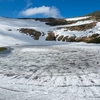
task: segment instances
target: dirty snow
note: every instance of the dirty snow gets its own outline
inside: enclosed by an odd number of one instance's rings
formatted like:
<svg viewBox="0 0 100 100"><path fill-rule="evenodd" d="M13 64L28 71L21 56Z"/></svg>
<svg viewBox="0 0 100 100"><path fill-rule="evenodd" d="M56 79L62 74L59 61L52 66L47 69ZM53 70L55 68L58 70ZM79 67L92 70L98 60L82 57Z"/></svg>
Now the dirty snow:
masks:
<svg viewBox="0 0 100 100"><path fill-rule="evenodd" d="M96 45L92 44L88 45L84 43L68 43L67 45L63 45L45 46L24 46L12 47L12 52L5 55L0 55L0 100L66 100L67 97L67 100L99 100L100 98L100 49L100 45Z"/></svg>

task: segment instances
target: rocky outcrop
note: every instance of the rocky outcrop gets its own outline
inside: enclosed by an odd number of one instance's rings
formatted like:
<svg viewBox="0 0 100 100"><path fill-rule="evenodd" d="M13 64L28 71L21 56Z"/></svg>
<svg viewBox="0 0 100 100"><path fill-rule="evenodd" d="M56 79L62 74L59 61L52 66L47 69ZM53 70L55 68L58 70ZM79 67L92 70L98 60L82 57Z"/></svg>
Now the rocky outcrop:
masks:
<svg viewBox="0 0 100 100"><path fill-rule="evenodd" d="M97 33L87 37L88 36L78 37L74 36L76 35L71 36L57 35L56 36L54 32L49 32L46 38L44 39L47 41L59 41L72 42L80 42L93 43L100 43L100 34L97 34ZM23 28L19 29L20 32L28 35L29 35L35 39L33 40L39 40L39 37L42 36L46 36L45 33L37 31L33 29Z"/></svg>
<svg viewBox="0 0 100 100"><path fill-rule="evenodd" d="M88 36L80 37L76 37L75 35L68 37L70 36L66 36L62 35L60 36L56 35L55 37L55 33L51 32L49 32L47 38L46 36L46 41L59 41L72 42L80 42L93 43L100 43L100 36L99 38L100 35L98 34L94 34L90 36L86 37Z"/></svg>
<svg viewBox="0 0 100 100"><path fill-rule="evenodd" d="M75 23L77 21L67 21L64 19L53 19L49 20L46 24L52 26L61 25L65 25Z"/></svg>
<svg viewBox="0 0 100 100"><path fill-rule="evenodd" d="M60 41L62 40L64 36L62 35L60 36L59 36L57 40Z"/></svg>
<svg viewBox="0 0 100 100"><path fill-rule="evenodd" d="M76 40L76 42L80 42L93 43L97 43L95 42L100 43L100 36L99 38L100 35L98 34L94 34L88 37L87 36L83 37L78 37Z"/></svg>
<svg viewBox="0 0 100 100"><path fill-rule="evenodd" d="M22 33L26 33L25 34L29 35L35 39L33 40L39 40L40 35L41 37L41 32L37 31L33 29L23 28L22 28L18 30Z"/></svg>
<svg viewBox="0 0 100 100"><path fill-rule="evenodd" d="M51 18L35 18L36 22L38 20L42 22L46 22L47 25L53 26L60 25L64 25L71 24L76 22L78 21L66 21L65 19L61 18L55 18L49 17Z"/></svg>
<svg viewBox="0 0 100 100"><path fill-rule="evenodd" d="M8 31L12 31L12 29L8 29Z"/></svg>
<svg viewBox="0 0 100 100"><path fill-rule="evenodd" d="M46 41L56 41L56 37L54 33L53 32L49 32L47 38L46 36Z"/></svg>
<svg viewBox="0 0 100 100"><path fill-rule="evenodd" d="M76 35L72 36L66 39L67 42L75 42L76 40L76 36L74 36Z"/></svg>
<svg viewBox="0 0 100 100"><path fill-rule="evenodd" d="M62 40L63 41L67 41L69 36L65 36Z"/></svg>
<svg viewBox="0 0 100 100"><path fill-rule="evenodd" d="M96 26L97 22L93 22L93 23L81 25L74 26L66 27L59 27L56 29L62 29L60 28L68 29L72 31L85 31L89 29L91 29Z"/></svg>
<svg viewBox="0 0 100 100"><path fill-rule="evenodd" d="M75 23L78 21L66 21L65 19L61 18L56 18L50 17L48 18L18 18L21 19L25 20L29 19L33 20L33 19L37 21L44 22L48 25L53 26L61 25L65 25Z"/></svg>

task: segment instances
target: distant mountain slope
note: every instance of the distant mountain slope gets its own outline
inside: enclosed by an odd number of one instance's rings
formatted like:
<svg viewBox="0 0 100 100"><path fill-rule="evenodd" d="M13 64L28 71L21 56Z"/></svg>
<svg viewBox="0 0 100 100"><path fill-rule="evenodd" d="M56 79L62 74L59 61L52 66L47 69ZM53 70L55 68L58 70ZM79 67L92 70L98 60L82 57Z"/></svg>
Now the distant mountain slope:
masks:
<svg viewBox="0 0 100 100"><path fill-rule="evenodd" d="M88 16L91 16L95 19L99 21L100 21L100 11L98 11L88 14Z"/></svg>
<svg viewBox="0 0 100 100"><path fill-rule="evenodd" d="M88 16L79 17L75 18L60 19L50 18L27 18L15 19L0 17L0 46L4 46L19 45L42 45L55 44L59 44L69 42L79 42L96 43L100 43L100 21L99 23L100 17L100 13L99 11L91 14L88 14Z"/></svg>

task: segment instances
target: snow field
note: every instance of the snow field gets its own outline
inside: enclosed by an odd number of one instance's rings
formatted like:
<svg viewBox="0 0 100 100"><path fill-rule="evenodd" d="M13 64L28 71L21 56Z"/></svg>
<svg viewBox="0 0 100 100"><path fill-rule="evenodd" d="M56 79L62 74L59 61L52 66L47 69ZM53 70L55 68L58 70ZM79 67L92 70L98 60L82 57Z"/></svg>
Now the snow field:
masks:
<svg viewBox="0 0 100 100"><path fill-rule="evenodd" d="M9 54L0 56L0 99L3 100L13 100L13 98L16 100L23 100L21 99L28 100L67 100L74 100L72 99L79 100L99 100L100 98L100 72L99 68L100 64L100 50L99 45L95 45L91 44L92 45L83 44L83 46L78 44L68 44L70 45L46 46L31 46L13 47L13 51Z"/></svg>
<svg viewBox="0 0 100 100"><path fill-rule="evenodd" d="M45 41L45 37L47 36L48 31L53 31L56 33L54 34L62 35L67 36L65 35L71 36L76 35L77 37L84 36L88 36L93 34L96 33L100 34L100 22L98 22L96 26L92 29L82 32L84 31L71 31L69 30L65 31L65 29L58 30L56 29L57 27L68 26L75 26L84 24L88 24L94 22L93 20L79 21L76 23L68 25L55 26L53 27L47 25L43 22L41 22L33 20L10 19L6 18L0 18L0 47L3 46L11 46L11 53L10 51L5 54L0 54L0 100L67 100L100 100L100 45L81 43L71 43L52 41L53 42ZM20 31L17 30L21 28L29 28L34 29L38 31L43 32L46 34L43 38L42 35L38 41L33 40L33 38L24 34L19 32ZM89 18L89 16L85 16L87 17L82 17L74 19L66 19L69 20L80 20ZM13 31L8 31L8 29L10 29ZM61 44L66 44L67 45L63 45Z"/></svg>
<svg viewBox="0 0 100 100"><path fill-rule="evenodd" d="M62 42L53 41L51 44L51 41L45 41L46 38L48 34L48 32L52 31L56 34L54 35L59 35L59 36L63 35L66 36L70 36L68 37L75 35L77 37L89 36L93 34L100 34L100 22L98 22L96 26L92 29L91 29L84 31L72 31L64 29L63 28L59 30L56 28L61 27L68 27L80 25L87 24L94 22L96 21L92 20L89 20L79 21L73 24L67 25L51 26L45 24L45 22L36 21L31 19L23 20L25 19L13 19L0 17L0 38L1 42L0 43L0 47L4 46L8 46L23 45L48 45L52 44L50 45L57 44L64 44L65 42L60 43ZM44 32L45 36L40 36L39 40L38 41L33 39L32 37L23 33L20 33L18 29L20 29L21 28L26 28L33 29L37 31ZM84 18L88 18L87 16L85 17L81 17ZM10 29L11 31L8 30Z"/></svg>

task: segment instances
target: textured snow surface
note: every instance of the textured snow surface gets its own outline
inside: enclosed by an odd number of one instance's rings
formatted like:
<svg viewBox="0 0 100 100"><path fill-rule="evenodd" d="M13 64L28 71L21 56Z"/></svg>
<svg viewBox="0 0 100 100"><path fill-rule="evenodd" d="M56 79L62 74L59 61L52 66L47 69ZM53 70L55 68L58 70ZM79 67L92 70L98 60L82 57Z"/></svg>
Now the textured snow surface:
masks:
<svg viewBox="0 0 100 100"><path fill-rule="evenodd" d="M63 45L45 46L30 46L12 47L12 49L11 53L4 54L0 54L0 100L100 100L100 49L99 45L90 44L90 45L85 44L81 43L76 44L72 43L72 44Z"/></svg>

